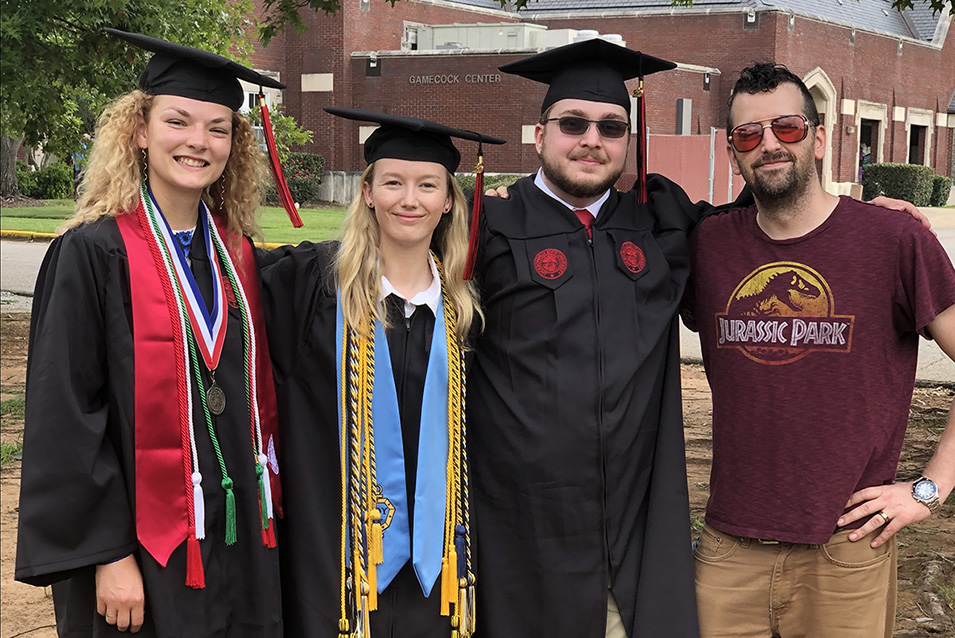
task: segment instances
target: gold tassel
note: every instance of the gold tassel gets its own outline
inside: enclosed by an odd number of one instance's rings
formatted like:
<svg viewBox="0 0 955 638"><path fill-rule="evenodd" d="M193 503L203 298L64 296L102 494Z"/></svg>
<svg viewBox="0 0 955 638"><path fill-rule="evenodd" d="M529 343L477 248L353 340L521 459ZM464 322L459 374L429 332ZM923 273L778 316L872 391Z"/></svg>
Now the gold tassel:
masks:
<svg viewBox="0 0 955 638"><path fill-rule="evenodd" d="M458 585L458 593L455 619L459 619L456 624L452 619L452 625L458 627L461 638L469 638L471 634L468 622L467 603L467 579L460 579Z"/></svg>
<svg viewBox="0 0 955 638"><path fill-rule="evenodd" d="M373 561L369 561L367 573L369 592L367 598L369 611L377 611L377 564Z"/></svg>
<svg viewBox="0 0 955 638"><path fill-rule="evenodd" d="M372 517L373 521L369 535L369 564L381 564L383 561L383 531L382 526L378 520L380 517L380 512L375 508Z"/></svg>
<svg viewBox="0 0 955 638"><path fill-rule="evenodd" d="M361 611L362 619L361 636L358 638L371 638L370 615L368 596L362 596L362 607Z"/></svg>
<svg viewBox="0 0 955 638"><path fill-rule="evenodd" d="M450 616L450 607L451 601L448 595L447 583L449 578L448 566L449 564L448 557L446 556L442 558L441 581L440 583L441 587L441 615L446 616Z"/></svg>

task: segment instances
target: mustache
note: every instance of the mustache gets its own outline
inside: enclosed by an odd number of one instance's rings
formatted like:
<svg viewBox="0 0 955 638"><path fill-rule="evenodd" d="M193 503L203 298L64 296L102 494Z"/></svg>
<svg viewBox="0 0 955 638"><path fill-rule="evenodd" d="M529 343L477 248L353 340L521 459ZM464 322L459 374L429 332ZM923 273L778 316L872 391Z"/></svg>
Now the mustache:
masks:
<svg viewBox="0 0 955 638"><path fill-rule="evenodd" d="M753 164L753 168L757 168L766 164L781 161L795 162L796 157L792 154L783 150L781 150L771 154L765 154Z"/></svg>
<svg viewBox="0 0 955 638"><path fill-rule="evenodd" d="M570 156L570 160L578 160L587 159L596 161L602 163L606 163L608 158L602 153L582 152L584 153L574 154Z"/></svg>

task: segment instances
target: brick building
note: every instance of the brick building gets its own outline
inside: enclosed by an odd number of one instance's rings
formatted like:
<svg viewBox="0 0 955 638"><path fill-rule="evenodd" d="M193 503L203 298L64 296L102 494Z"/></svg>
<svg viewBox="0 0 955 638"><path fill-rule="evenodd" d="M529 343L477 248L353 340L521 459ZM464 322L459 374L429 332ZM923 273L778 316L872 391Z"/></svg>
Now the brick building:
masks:
<svg viewBox="0 0 955 638"><path fill-rule="evenodd" d="M572 41L584 29L624 41L628 47L678 62L677 70L648 76L648 121L651 135L706 135L725 126L727 98L740 69L756 61L776 60L806 80L829 131L829 148L822 166L824 183L832 192L847 193L864 162L910 162L932 166L938 174L952 176L955 157L955 43L949 33L953 18L947 13L934 15L921 1L914 10L895 11L888 0L781 0L770 6L758 0L696 0L692 7L672 7L667 0L534 0L521 12L501 8L495 0L401 0L392 5L382 0L348 0L335 16L303 12L308 31L282 33L254 54L255 67L275 71L289 87L280 98L288 112L316 134L309 151L323 153L330 171L357 171L363 166L360 143L371 129L324 114L322 106L358 107L422 117L503 137L510 143L489 153L492 171L529 172L537 166L532 133L544 91L543 85L498 72L497 66L543 49Z"/></svg>

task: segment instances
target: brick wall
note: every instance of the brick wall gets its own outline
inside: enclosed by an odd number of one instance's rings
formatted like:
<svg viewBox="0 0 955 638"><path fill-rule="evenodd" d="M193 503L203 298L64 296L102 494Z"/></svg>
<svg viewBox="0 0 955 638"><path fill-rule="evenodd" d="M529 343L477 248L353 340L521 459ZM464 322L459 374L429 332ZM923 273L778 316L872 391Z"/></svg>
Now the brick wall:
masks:
<svg viewBox="0 0 955 638"><path fill-rule="evenodd" d="M820 67L835 89L835 120L828 123L832 140L832 180L840 183L855 180L859 140L854 115L841 115L842 99L886 104L888 117L883 150L884 161L907 161L907 136L905 122L892 122L893 107L944 110L955 82L955 38L950 34L942 50L905 41L899 56L896 39L858 31L850 44L850 29L797 15L791 32L787 13L758 12L758 29L746 29L744 13L555 19L534 21L554 29L590 29L622 35L629 47L682 63L718 68L721 74L711 76L710 91L703 91L703 74L684 70L648 76L648 122L653 133L672 134L675 128L677 98L693 99L692 133L708 134L710 126L724 127L726 101L740 69L756 61L777 60L802 77ZM405 21L432 24L498 22L519 19L511 14L474 12L410 0L401 0L392 7L381 0L350 0L335 17L303 11L309 31L278 36L268 48L256 51L256 67L282 70L282 78L290 87L284 96L287 111L315 133L315 142L307 149L325 154L330 170L358 170L362 164L357 139L357 124L344 122L321 112L322 105L352 106L424 117L508 138L508 146L487 151L493 170L530 172L538 164L532 145L521 144L521 125L536 122L544 86L505 74L497 83L466 83L465 74L495 74L498 66L521 55L439 55L379 56L380 77L366 77L367 58L352 58L352 51L398 51ZM934 128L930 155L939 173L952 175L952 128ZM333 73L334 92L303 93L299 90L301 73ZM458 83L432 85L412 84L410 75L459 75Z"/></svg>

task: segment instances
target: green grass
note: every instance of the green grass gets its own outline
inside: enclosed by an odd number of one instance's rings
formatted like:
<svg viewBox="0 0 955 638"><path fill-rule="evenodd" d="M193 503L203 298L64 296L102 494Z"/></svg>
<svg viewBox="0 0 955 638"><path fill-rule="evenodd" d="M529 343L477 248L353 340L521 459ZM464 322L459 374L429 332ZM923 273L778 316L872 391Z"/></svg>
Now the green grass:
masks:
<svg viewBox="0 0 955 638"><path fill-rule="evenodd" d="M0 401L0 416L16 419L23 419L25 412L25 400L23 396L20 396Z"/></svg>
<svg viewBox="0 0 955 638"><path fill-rule="evenodd" d="M319 241L329 239L337 236L337 230L345 214L345 208L304 208L299 211L306 226L299 229L293 228L284 209L277 207L263 207L260 219L265 242L298 244L302 240ZM0 229L33 232L55 233L57 228L73 214L73 200L48 200L43 206L29 207L0 207Z"/></svg>
<svg viewBox="0 0 955 638"><path fill-rule="evenodd" d="M22 441L19 440L14 442L0 443L0 466L4 466L15 459L16 456L22 453Z"/></svg>
<svg viewBox="0 0 955 638"><path fill-rule="evenodd" d="M276 243L287 243L296 244L304 240L315 241L320 241L337 237L338 229L345 214L345 208L303 208L298 211L305 225L301 228L293 228L284 208L276 207L264 207L260 221L265 241Z"/></svg>

